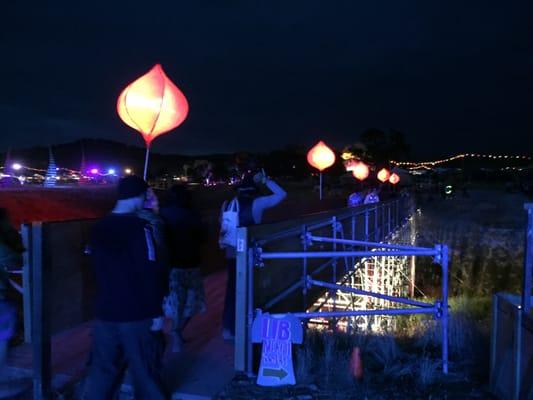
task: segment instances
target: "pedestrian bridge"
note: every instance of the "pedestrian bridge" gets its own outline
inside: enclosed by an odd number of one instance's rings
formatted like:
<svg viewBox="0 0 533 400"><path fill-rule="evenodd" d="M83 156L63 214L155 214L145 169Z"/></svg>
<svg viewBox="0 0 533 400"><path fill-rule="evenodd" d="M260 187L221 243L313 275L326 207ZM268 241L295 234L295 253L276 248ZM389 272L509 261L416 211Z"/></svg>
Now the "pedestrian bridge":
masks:
<svg viewBox="0 0 533 400"><path fill-rule="evenodd" d="M442 335L442 371L448 373L448 248L437 243L432 249L414 246L415 227L412 222L415 209L410 197L400 197L395 199L366 206L331 211L273 224L240 228L238 234L237 263L237 310L235 356L235 369L254 375L256 351L252 342L251 327L255 317L266 312L279 317L288 312L305 322L306 327L321 326L329 329L358 330L375 330L388 329L394 325L396 315L417 314L430 314L441 321ZM416 257L431 257L442 269L442 297L432 303L411 299L415 286L415 261Z"/></svg>
<svg viewBox="0 0 533 400"><path fill-rule="evenodd" d="M394 315L418 313L431 314L443 320L442 328L446 331L447 311L447 273L443 273L443 298L435 303L424 303L409 298L414 292L414 261L416 257L431 257L447 269L447 250L445 246L422 248L414 246L412 217L415 210L410 198L399 197L389 201L347 209L337 209L269 224L239 229L237 272L236 340L234 344L223 341L220 334L226 275L224 270L205 277L208 312L194 317L184 333L187 343L182 354L166 354L165 380L173 392L208 398L228 382L236 370L254 374L253 355L255 351L250 339L250 329L256 312L293 313L310 327L352 330L370 329L377 330L394 323ZM36 399L46 398L52 390L65 390L84 377L91 342L92 300L94 289L87 257L84 253L93 220L25 224L21 229L27 250L23 272L21 309L24 321L24 343L11 353L9 362L13 372L33 377ZM447 369L447 344L443 341L443 369Z"/></svg>

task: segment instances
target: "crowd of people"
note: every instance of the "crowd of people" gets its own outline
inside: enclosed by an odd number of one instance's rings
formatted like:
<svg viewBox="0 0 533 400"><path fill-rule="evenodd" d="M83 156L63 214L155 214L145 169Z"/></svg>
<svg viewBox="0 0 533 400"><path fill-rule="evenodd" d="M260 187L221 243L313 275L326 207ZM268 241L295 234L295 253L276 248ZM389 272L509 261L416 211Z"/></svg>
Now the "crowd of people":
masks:
<svg viewBox="0 0 533 400"><path fill-rule="evenodd" d="M380 200L379 194L380 190L379 188L373 188L354 192L348 197L348 207L354 207L358 206L363 205L378 203Z"/></svg>
<svg viewBox="0 0 533 400"><path fill-rule="evenodd" d="M207 229L193 203L191 193L186 186L175 186L166 191L164 204L160 206L158 197L144 180L136 176L129 176L118 181L117 199L113 210L94 225L87 252L90 256L97 290L94 302L95 318L86 389L86 398L97 400L114 398L125 376L130 376L137 398L155 400L169 398L160 377L163 354L166 348L164 328L169 326L171 352L180 352L184 345L183 331L193 316L206 310L205 296L200 268L203 246L207 239ZM222 335L226 340L233 341L235 333L236 228L261 223L264 211L280 203L287 193L261 170L245 175L238 185L233 199L223 202L221 215L220 247L225 251L228 273ZM8 272L22 268L24 249L20 235L11 225L6 210L0 208L0 373L4 367L9 343L15 331L16 311L5 296L10 282ZM3 387L0 381L0 398L7 398L24 390L12 386ZM271 194L261 195L267 188Z"/></svg>
<svg viewBox="0 0 533 400"><path fill-rule="evenodd" d="M144 180L136 176L129 176L118 181L116 203L112 211L94 225L88 250L96 282L95 317L86 398L95 400L110 399L116 394L126 374L130 377L136 393L136 398L156 400L169 398L160 376L163 354L166 349L165 326L171 338L169 348L171 352L180 352L185 345L183 331L193 316L207 310L201 272L202 248L207 240L207 229L194 203L189 189L181 184L166 191L161 207L158 197ZM234 197L224 202L221 208L219 246L224 251L227 264L227 283L221 334L225 340L232 341L235 335L236 239L237 228L260 224L265 211L283 201L288 193L261 170L247 173L237 185ZM0 209L0 368L4 364L8 341L14 332L15 320L14 310L4 298L8 283L7 270L21 267L23 248L20 236L10 225L6 211ZM349 196L348 206L379 202L379 190L370 189L363 192L356 192Z"/></svg>
<svg viewBox="0 0 533 400"><path fill-rule="evenodd" d="M206 239L206 230L199 213L195 210L189 190L183 186L175 186L167 192L165 205L160 208L158 199L144 180L132 175L118 182L118 200L112 212L96 223L89 246L97 284L96 313L87 390L87 399L111 399L118 389L126 371L131 378L137 398L155 400L168 398L160 377L165 341L163 331L166 319L171 319L171 351L180 351L184 345L182 333L189 320L206 309L205 297L200 270L201 248ZM222 333L225 340L233 340L235 332L235 243L227 238L235 238L236 228L260 223L265 210L281 202L286 195L285 191L262 172L245 176L236 188L236 196L223 204L221 214L222 226L220 244L226 253L228 274ZM262 185L272 192L268 195L259 195Z"/></svg>

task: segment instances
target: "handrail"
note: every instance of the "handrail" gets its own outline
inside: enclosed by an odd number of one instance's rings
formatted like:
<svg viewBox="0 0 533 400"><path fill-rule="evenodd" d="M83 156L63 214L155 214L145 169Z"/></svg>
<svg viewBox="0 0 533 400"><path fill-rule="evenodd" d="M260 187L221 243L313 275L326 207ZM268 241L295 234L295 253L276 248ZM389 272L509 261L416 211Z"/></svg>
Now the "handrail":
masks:
<svg viewBox="0 0 533 400"><path fill-rule="evenodd" d="M237 268L237 308L235 361L237 369L252 374L252 352L251 327L256 310L254 302L255 291L254 268L268 268L268 260L302 260L301 266L291 263L289 267L291 271L301 267L302 275L299 279L265 302L261 309L270 309L301 288L305 306L307 302L308 290L313 287L329 289L333 291L333 311L297 312L295 316L305 319L320 317L340 318L344 316L370 315L431 314L442 320L442 363L444 372L448 373L448 345L447 341L448 321L448 250L446 246L439 245L429 248L388 243L408 222L414 211L409 199L400 198L375 205L329 212L320 219L298 219L288 228L284 222L278 231L268 234L262 233L266 228L239 228L238 235ZM442 300L430 304L410 299L356 289L337 284L338 272L346 273L351 269L356 267L355 259L363 259L388 256L411 257L429 256L442 266ZM342 311L336 310L336 292L345 292L378 298L403 304L410 307L393 309ZM292 238L299 238L299 251L275 251L275 242ZM326 282L311 278L327 268L332 268L332 282ZM310 251L310 247L314 242L331 244L331 248L323 251ZM325 258L326 262L310 271L308 260ZM337 271L337 261L344 258L345 262L344 271ZM324 228L330 228L331 236L323 235ZM351 222L346 239L345 228ZM263 251L263 246L269 244L269 251ZM358 223L365 224L357 232Z"/></svg>
<svg viewBox="0 0 533 400"><path fill-rule="evenodd" d="M391 199L376 206L375 204L361 206L349 208L343 208L338 211L340 216L337 216L337 220L340 221L363 215L385 208L400 201L401 199ZM262 245L278 240L285 239L292 236L297 236L301 234L301 228L299 227L292 228L280 231L260 239L256 239L257 244ZM324 220L310 224L307 224L307 230L310 231L326 227L330 225L330 218L323 216ZM322 212L314 214L308 216L310 217L315 216L319 218L321 214L325 214L329 212Z"/></svg>

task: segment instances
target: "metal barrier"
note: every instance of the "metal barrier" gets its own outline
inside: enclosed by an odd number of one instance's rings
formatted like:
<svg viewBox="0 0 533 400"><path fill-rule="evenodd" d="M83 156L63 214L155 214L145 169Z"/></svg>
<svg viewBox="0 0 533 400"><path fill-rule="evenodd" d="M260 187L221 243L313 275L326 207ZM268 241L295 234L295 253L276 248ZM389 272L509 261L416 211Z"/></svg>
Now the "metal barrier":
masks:
<svg viewBox="0 0 533 400"><path fill-rule="evenodd" d="M522 306L523 310L526 314L530 311L532 304L531 300L533 280L533 203L527 203L523 206L527 213L526 243L526 247L524 259L524 269L522 291Z"/></svg>
<svg viewBox="0 0 533 400"><path fill-rule="evenodd" d="M533 316L523 312L520 296L503 293L498 293L493 296L492 330L491 341L490 377L490 385L492 393L500 399L519 400L533 398Z"/></svg>
<svg viewBox="0 0 533 400"><path fill-rule="evenodd" d="M344 317L381 315L431 314L442 321L442 366L444 373L448 373L448 248L444 245L436 245L432 248L428 248L388 243L397 232L408 224L414 209L411 199L402 197L391 201L372 205L334 211L295 221L287 221L276 225L239 228L237 247L237 286L235 368L251 375L253 367L253 347L251 337L251 329L255 313L259 313L276 308L278 312L292 311L296 317L306 320L317 317L338 319ZM390 257L410 257L431 256L442 268L442 299L433 303L426 303L408 298L393 296L351 288L338 283L344 275L353 270L357 260L379 256ZM325 289L346 292L395 302L409 307L366 310L342 310L335 306L332 312L319 311L308 312L309 297ZM258 280L255 275L271 268L278 268L286 277L286 287L273 296L258 294L261 290L272 292L271 288L262 284L264 279ZM303 301L303 311L294 311L294 301L288 305L282 303L297 292L300 288ZM331 269L330 279L315 279L327 273L327 268ZM321 251L309 251L315 245L321 246ZM293 263L288 265L273 265L281 261ZM321 259L327 259L322 265L315 262ZM344 264L344 268L339 268L339 261ZM296 265L293 260L301 260ZM345 237L348 231L350 238Z"/></svg>
<svg viewBox="0 0 533 400"><path fill-rule="evenodd" d="M80 220L76 221L52 222L34 222L30 224L23 224L21 232L25 248L22 286L23 294L24 334L25 341L32 344L33 399L51 399L52 383L52 352L51 339L54 334L76 326L93 318L91 299L94 291L92 276L89 266L89 261L84 252L94 220Z"/></svg>
<svg viewBox="0 0 533 400"><path fill-rule="evenodd" d="M493 296L491 347L490 380L491 392L500 398L516 400L533 398L533 315L531 307L533 303L532 289L533 281L533 203L526 203L524 207L527 213L527 222L523 274L522 297L506 293L498 293Z"/></svg>

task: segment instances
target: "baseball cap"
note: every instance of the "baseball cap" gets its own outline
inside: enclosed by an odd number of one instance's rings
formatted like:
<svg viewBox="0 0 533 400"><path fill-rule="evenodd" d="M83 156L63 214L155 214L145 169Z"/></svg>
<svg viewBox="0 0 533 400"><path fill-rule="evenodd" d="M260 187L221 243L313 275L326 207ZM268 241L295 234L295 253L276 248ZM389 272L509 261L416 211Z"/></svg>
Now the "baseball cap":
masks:
<svg viewBox="0 0 533 400"><path fill-rule="evenodd" d="M134 175L132 175L127 177L120 179L118 185L118 199L121 200L132 198L139 196L146 192L149 186L143 179Z"/></svg>

